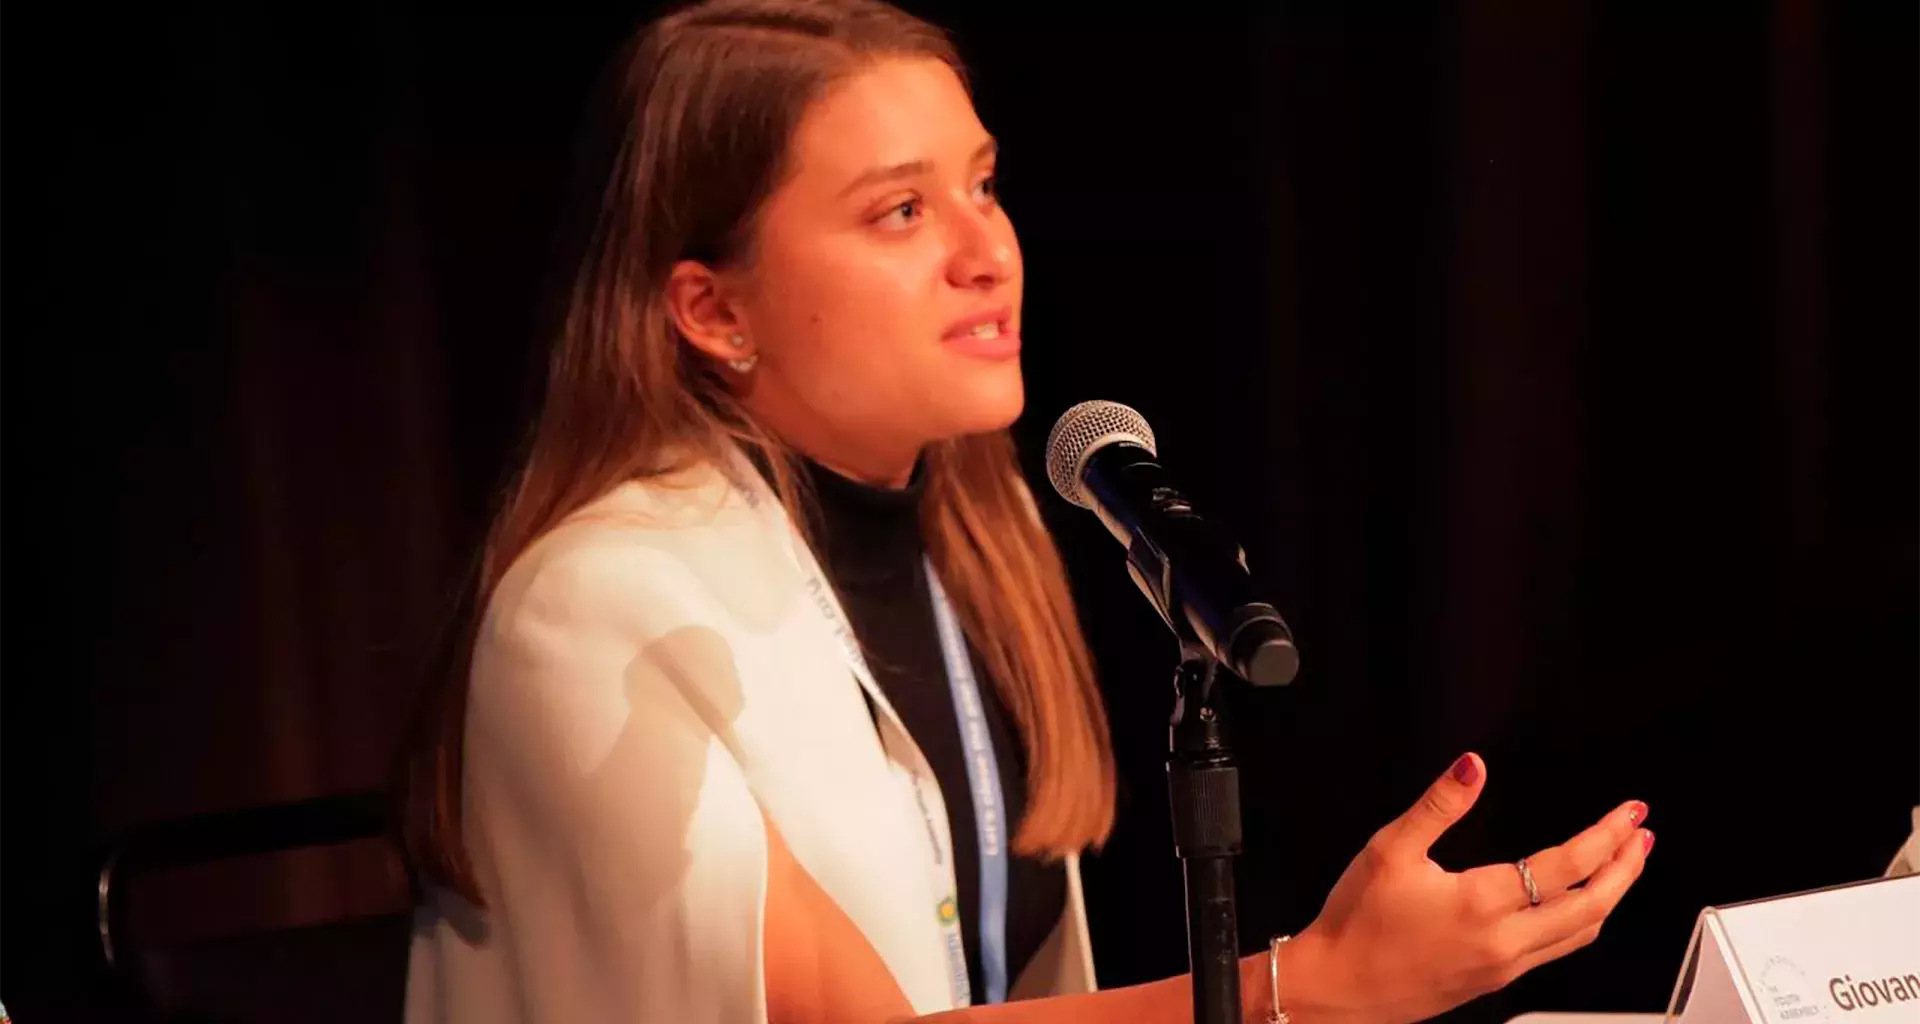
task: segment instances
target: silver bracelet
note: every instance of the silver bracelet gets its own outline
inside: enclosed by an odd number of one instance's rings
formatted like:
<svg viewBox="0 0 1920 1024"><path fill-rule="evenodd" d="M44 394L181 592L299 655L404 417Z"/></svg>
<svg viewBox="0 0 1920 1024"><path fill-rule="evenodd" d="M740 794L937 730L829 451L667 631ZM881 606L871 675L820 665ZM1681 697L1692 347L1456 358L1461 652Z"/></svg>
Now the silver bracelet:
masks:
<svg viewBox="0 0 1920 1024"><path fill-rule="evenodd" d="M1270 940L1269 957L1269 967L1272 1001L1270 1011L1265 1019L1267 1024L1291 1024L1290 1014L1281 1007L1278 955L1280 946L1291 939L1292 935L1277 935Z"/></svg>

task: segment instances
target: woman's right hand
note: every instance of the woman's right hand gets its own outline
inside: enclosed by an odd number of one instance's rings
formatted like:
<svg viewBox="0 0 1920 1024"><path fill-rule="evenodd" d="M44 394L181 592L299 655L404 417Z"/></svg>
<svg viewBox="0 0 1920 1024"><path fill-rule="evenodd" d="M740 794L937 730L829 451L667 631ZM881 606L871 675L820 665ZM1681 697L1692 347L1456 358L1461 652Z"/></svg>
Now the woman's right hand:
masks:
<svg viewBox="0 0 1920 1024"><path fill-rule="evenodd" d="M1429 1017L1505 985L1532 968L1587 945L1598 936L1602 923L1640 874L1653 843L1653 833L1640 827L1647 807L1637 801L1624 804L1571 840L1527 858L1542 903L1532 907L1518 868L1510 862L1449 873L1427 857L1430 846L1473 806L1485 781L1484 765L1476 755L1466 754L1410 810L1377 833L1339 879L1315 922L1281 949L1281 1002L1299 1024L1415 1021Z"/></svg>

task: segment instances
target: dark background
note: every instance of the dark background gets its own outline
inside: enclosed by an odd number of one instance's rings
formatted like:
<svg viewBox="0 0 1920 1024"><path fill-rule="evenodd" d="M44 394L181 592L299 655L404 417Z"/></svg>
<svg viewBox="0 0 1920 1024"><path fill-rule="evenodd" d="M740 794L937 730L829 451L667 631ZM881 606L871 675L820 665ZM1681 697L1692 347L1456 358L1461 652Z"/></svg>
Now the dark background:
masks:
<svg viewBox="0 0 1920 1024"><path fill-rule="evenodd" d="M1700 907L1877 875L1920 804L1917 481L1916 13L1909 3L1614 4L1511 0L1446 6L1297 3L1257 16L1230 5L1080 17L956 3L913 7L958 32L988 127L1003 139L1004 192L1027 252L1030 413L1018 430L1031 456L1060 408L1089 396L1135 404L1197 499L1234 523L1300 639L1305 668L1293 688L1235 701L1250 835L1240 880L1246 945L1305 925L1349 856L1466 748L1491 765L1483 803L1435 853L1449 867L1509 860L1561 839L1627 797L1649 800L1660 848L1599 944L1457 1014L1492 1021L1530 1009L1659 1010ZM104 839L143 821L378 786L436 630L526 415L539 340L533 315L577 115L597 66L644 9L490 8L159 9L10 19L7 47L4 1001L22 1024L91 1018L91 856ZM1102 983L1115 986L1184 970L1183 922L1161 772L1172 648L1091 518L1049 500L1102 665L1125 780L1120 830L1087 870ZM380 870L310 865L192 907L314 921L381 899Z"/></svg>

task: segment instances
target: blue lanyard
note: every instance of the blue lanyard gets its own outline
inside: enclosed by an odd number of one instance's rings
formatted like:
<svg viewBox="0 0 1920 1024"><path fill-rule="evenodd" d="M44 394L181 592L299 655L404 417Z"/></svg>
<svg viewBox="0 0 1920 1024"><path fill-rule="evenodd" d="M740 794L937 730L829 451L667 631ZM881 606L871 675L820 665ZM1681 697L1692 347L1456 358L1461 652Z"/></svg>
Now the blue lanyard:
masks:
<svg viewBox="0 0 1920 1024"><path fill-rule="evenodd" d="M987 1004L1004 1003L1008 987L1005 934L1008 877L1007 824L997 762L964 635L930 559L925 562L934 614L963 745L974 809L979 855L979 936Z"/></svg>

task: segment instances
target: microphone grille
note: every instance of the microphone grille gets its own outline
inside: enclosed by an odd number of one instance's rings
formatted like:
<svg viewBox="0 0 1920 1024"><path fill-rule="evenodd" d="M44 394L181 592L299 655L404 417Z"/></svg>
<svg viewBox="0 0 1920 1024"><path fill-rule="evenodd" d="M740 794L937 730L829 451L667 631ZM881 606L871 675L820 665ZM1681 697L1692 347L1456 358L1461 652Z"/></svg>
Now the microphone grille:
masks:
<svg viewBox="0 0 1920 1024"><path fill-rule="evenodd" d="M1140 446L1157 456L1153 432L1142 416L1129 406L1110 401L1092 400L1079 403L1066 410L1057 420L1050 433L1047 445L1047 468L1050 481L1061 496L1073 504L1091 509L1091 501L1083 491L1082 474L1087 460L1097 450L1111 443L1127 442Z"/></svg>

